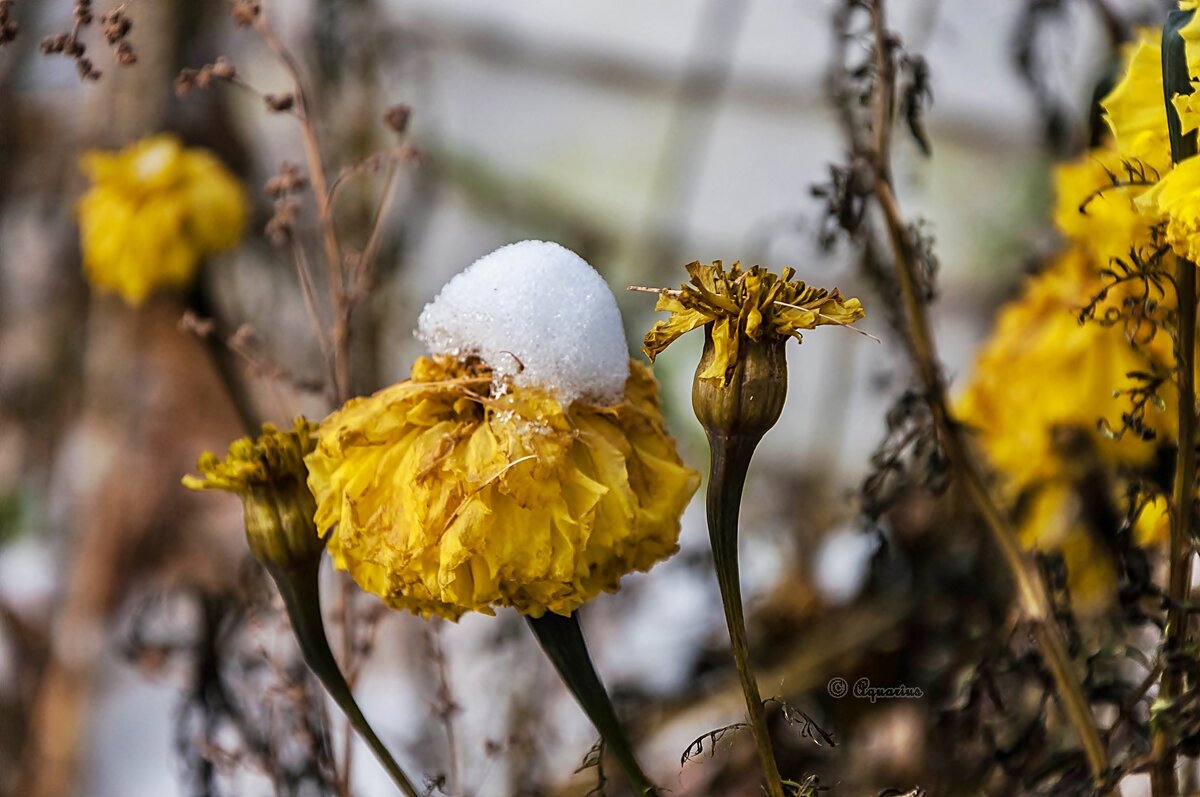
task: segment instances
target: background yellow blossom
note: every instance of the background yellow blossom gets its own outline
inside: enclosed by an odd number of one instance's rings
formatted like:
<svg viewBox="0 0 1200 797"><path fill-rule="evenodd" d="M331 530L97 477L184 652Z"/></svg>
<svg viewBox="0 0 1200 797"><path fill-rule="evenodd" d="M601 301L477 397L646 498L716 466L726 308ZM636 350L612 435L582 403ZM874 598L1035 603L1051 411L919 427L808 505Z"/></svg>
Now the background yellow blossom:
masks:
<svg viewBox="0 0 1200 797"><path fill-rule="evenodd" d="M175 137L165 134L146 138L119 152L88 152L81 160L81 167L93 183L78 204L84 271L90 283L99 290L117 292L129 305L136 305L157 288L176 288L189 284L203 255L231 247L241 238L246 223L247 202L240 184L216 158L204 150L183 147Z"/></svg>

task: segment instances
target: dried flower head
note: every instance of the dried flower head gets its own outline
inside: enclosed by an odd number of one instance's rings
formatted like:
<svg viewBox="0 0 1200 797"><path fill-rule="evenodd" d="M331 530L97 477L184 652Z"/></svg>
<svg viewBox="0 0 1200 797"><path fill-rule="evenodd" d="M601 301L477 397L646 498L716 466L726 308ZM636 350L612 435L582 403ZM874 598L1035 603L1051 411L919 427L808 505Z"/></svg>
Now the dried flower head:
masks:
<svg viewBox="0 0 1200 797"><path fill-rule="evenodd" d="M333 529L329 547L336 567L348 570L362 588L383 598L390 606L456 619L467 610L491 614L495 606L511 606L532 617L548 611L566 615L602 591L615 591L623 574L648 568L676 551L680 514L698 485L698 474L683 465L664 427L653 378L645 367L633 363L623 402L615 406L596 406L578 400L566 408L547 390L518 386L496 397L487 396L493 375L484 365L442 357L417 359L410 379L367 398L354 399L321 423L319 447L307 458L319 529Z"/></svg>
<svg viewBox="0 0 1200 797"><path fill-rule="evenodd" d="M739 435L756 441L779 419L786 395L787 377L784 343L790 338L802 340L801 331L824 325L848 325L865 316L859 299L844 299L837 290L830 292L793 279L795 271L787 267L778 275L757 265L745 270L736 262L727 272L719 260L708 266L695 261L687 266L691 281L679 290L654 290L660 295L655 309L671 313L670 318L657 322L645 336L643 351L652 360L679 336L702 326L705 331L705 345L693 385L693 408L711 440L713 435Z"/></svg>
<svg viewBox="0 0 1200 797"><path fill-rule="evenodd" d="M701 326L710 328L716 354L698 378L719 379L728 384L740 351L747 343L768 340L802 339L801 331L828 324L849 325L865 316L859 299L844 299L836 289L831 292L794 279L795 269L785 268L779 276L760 266L744 269L736 262L727 272L719 260L710 265L693 262L686 267L691 279L678 290L660 290L656 310L672 313L668 319L657 322L645 337L643 350L651 361L678 337Z"/></svg>

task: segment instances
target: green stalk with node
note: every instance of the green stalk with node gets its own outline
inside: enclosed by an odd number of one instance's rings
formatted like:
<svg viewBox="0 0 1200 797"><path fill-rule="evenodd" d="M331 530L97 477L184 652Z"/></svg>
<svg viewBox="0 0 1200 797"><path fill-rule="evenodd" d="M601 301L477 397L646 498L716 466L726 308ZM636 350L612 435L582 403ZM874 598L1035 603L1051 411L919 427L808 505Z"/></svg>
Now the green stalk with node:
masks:
<svg viewBox="0 0 1200 797"><path fill-rule="evenodd" d="M710 472L706 500L710 542L733 655L745 701L749 721L770 797L784 797L783 783L771 743L761 694L754 674L742 602L738 556L738 530L741 499L754 449L782 414L787 389L786 340L801 337L800 331L823 325L849 325L865 315L859 301L794 280L790 267L778 275L757 266L744 270L736 262L727 272L719 260L710 265L691 263L687 268L692 280L678 290L646 289L659 294L656 310L672 313L668 319L658 322L645 337L644 352L652 360L680 335L703 326L706 341L692 386L692 406L707 435L710 448Z"/></svg>

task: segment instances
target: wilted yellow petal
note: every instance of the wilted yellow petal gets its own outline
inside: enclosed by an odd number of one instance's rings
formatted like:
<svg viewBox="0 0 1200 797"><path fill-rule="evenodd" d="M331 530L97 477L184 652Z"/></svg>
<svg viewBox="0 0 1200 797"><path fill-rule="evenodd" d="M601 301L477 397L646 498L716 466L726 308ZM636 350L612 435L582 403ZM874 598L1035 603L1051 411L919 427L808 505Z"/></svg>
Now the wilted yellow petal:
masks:
<svg viewBox="0 0 1200 797"><path fill-rule="evenodd" d="M698 485L698 475L682 463L662 423L656 386L646 367L633 362L624 402L603 408L577 401L565 409L545 391L515 386L500 396L489 396L490 372L441 357L417 359L411 379L366 398L352 400L322 423L318 448L307 458L309 484L317 500L317 528L334 530L328 546L336 566L348 570L362 588L382 597L390 606L455 619L468 610L491 614L496 606L510 606L527 615L568 614L601 591L614 591L624 573L648 568L676 550L681 512Z"/></svg>
<svg viewBox="0 0 1200 797"><path fill-rule="evenodd" d="M769 336L802 338L801 331L828 324L849 325L865 316L858 299L844 299L838 291L826 291L793 279L794 270L787 268L777 275L759 266L744 270L736 262L727 272L720 260L710 265L693 262L686 267L691 280L678 290L661 293L656 309L671 313L668 319L657 322L645 336L643 351L651 361L681 334L709 324L716 356L698 377L705 379L726 379L737 359L743 340L759 341Z"/></svg>

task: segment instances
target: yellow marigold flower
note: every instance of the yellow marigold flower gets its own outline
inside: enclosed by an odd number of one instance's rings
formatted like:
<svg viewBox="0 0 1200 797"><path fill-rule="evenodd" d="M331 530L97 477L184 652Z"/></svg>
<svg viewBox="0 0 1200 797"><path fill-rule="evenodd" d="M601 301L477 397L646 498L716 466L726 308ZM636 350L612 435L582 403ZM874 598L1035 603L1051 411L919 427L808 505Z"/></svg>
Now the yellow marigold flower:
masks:
<svg viewBox="0 0 1200 797"><path fill-rule="evenodd" d="M1057 228L1075 246L1085 251L1099 264L1106 265L1116 258L1128 259L1131 251L1142 253L1149 251L1152 225L1133 200L1145 188L1114 185L1114 178L1119 181L1126 177L1126 159L1112 146L1096 147L1076 160L1058 165L1054 173L1056 199L1054 221Z"/></svg>
<svg viewBox="0 0 1200 797"><path fill-rule="evenodd" d="M481 364L439 356L418 358L409 379L366 398L352 400L321 423L318 448L306 459L319 529L334 529L328 545L336 567L348 570L360 586L394 607L455 619L470 610L492 615L494 606L510 606L534 618L548 611L565 616L602 591L615 591L624 573L647 569L676 551L680 514L699 484L698 475L681 462L660 414L656 384L646 367L632 362L623 400L613 406L597 406L580 399L564 407L554 395L536 386L516 385L489 396L493 372Z"/></svg>
<svg viewBox="0 0 1200 797"><path fill-rule="evenodd" d="M248 210L246 197L237 179L211 154L198 148L184 148L174 136L163 134L144 139L118 152L88 152L81 158L81 167L93 184L78 203L84 271L90 283L99 290L116 292L130 305L140 304L154 289L185 287L192 279L202 256L234 246L243 234Z"/></svg>
<svg viewBox="0 0 1200 797"><path fill-rule="evenodd" d="M1161 30L1154 28L1139 28L1134 41L1124 45L1124 60L1126 65L1121 80L1101 102L1105 112L1105 119L1114 136L1118 150L1125 156L1144 161L1157 167L1170 167L1170 151L1163 100L1164 95L1161 66Z"/></svg>
<svg viewBox="0 0 1200 797"><path fill-rule="evenodd" d="M1077 248L1067 250L1045 270L1028 281L1021 295L1002 309L990 338L977 355L973 376L957 402L958 417L977 430L980 442L991 461L1014 490L1054 477L1062 467L1055 440L1056 431L1064 427L1080 429L1092 436L1097 453L1109 464L1143 465L1152 458L1155 446L1128 433L1117 441L1099 433L1096 423L1103 418L1115 423L1128 406L1128 397L1112 395L1114 391L1132 387L1129 372L1150 371L1155 363L1170 366L1162 359L1164 350L1169 353L1169 336L1161 331L1139 349L1132 347L1122 326L1078 322L1077 311L1099 293L1105 282L1091 259ZM1146 420L1155 431L1169 436L1176 423L1169 399L1165 410L1149 409Z"/></svg>
<svg viewBox="0 0 1200 797"><path fill-rule="evenodd" d="M694 262L686 266L691 284L684 284L679 291L660 290L656 310L671 313L670 317L655 324L645 337L643 350L651 361L678 337L696 328L710 324L715 355L697 378L720 379L727 384L742 347L748 342L757 342L769 338L802 340L801 331L828 324L848 325L864 317L864 311L858 298L844 299L836 289L831 292L794 280L795 269L785 268L779 276L758 265L745 270L737 262L726 272L720 260L710 265Z"/></svg>
<svg viewBox="0 0 1200 797"><path fill-rule="evenodd" d="M1149 217L1162 219L1165 223L1165 237L1172 250L1194 262L1200 261L1200 158L1190 158L1178 164L1153 186L1135 200L1138 207Z"/></svg>
<svg viewBox="0 0 1200 797"><path fill-rule="evenodd" d="M238 494L243 500L247 539L254 556L276 575L283 571L306 568L320 558L324 545L313 522L316 506L306 484L307 476L303 458L315 448L317 426L304 418L296 418L292 431L283 431L271 424L263 424L261 436L241 438L230 444L227 456L223 460L210 452L203 453L196 464L201 476L186 475L181 482L186 488L196 490L223 490Z"/></svg>

